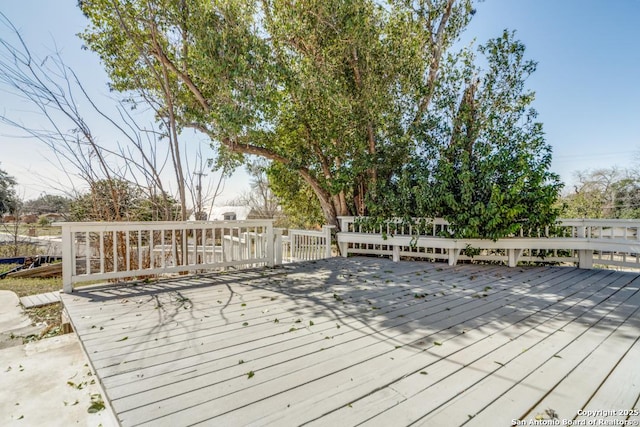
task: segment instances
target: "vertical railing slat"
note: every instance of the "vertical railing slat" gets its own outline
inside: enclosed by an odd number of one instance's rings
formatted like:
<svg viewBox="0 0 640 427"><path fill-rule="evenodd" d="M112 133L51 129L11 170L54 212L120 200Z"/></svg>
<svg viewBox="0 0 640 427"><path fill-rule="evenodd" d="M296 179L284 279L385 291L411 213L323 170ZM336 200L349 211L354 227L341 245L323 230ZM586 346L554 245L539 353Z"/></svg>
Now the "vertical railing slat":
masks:
<svg viewBox="0 0 640 427"><path fill-rule="evenodd" d="M185 226L182 230L182 249L183 247L182 254L183 252L182 261L182 265L184 266L189 265L189 261L188 242L188 230Z"/></svg>
<svg viewBox="0 0 640 427"><path fill-rule="evenodd" d="M113 266L113 272L117 272L118 270L118 266L117 245L117 231L114 230L112 234L112 246Z"/></svg>
<svg viewBox="0 0 640 427"><path fill-rule="evenodd" d="M174 267L176 266L177 254L177 250L176 245L177 247L176 234L176 230L172 228L171 233L171 240L172 260L172 266Z"/></svg>
<svg viewBox="0 0 640 427"><path fill-rule="evenodd" d="M162 229L161 240L161 260L162 268L166 268L166 257L167 259L166 250L166 231Z"/></svg>
<svg viewBox="0 0 640 427"><path fill-rule="evenodd" d="M138 264L137 268L138 270L142 269L144 264L143 264L142 243L142 230L138 230L137 232L138 238L137 250L138 254Z"/></svg>
<svg viewBox="0 0 640 427"><path fill-rule="evenodd" d="M104 273L105 259L106 253L105 255L104 240L104 231L100 231L99 236L100 241L99 244L99 251L100 269L100 273Z"/></svg>
<svg viewBox="0 0 640 427"><path fill-rule="evenodd" d="M155 267L154 244L155 232L152 228L149 232L149 267L152 271Z"/></svg>
<svg viewBox="0 0 640 427"><path fill-rule="evenodd" d="M91 272L90 264L91 256L90 238L90 234L87 230L85 233L85 274L89 275Z"/></svg>

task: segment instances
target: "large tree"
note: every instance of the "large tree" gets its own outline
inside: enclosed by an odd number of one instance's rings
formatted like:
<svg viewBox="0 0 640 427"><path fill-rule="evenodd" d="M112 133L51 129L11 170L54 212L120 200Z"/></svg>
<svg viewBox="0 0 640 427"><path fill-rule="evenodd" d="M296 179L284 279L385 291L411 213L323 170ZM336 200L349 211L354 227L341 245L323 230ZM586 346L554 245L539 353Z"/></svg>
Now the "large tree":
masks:
<svg viewBox="0 0 640 427"><path fill-rule="evenodd" d="M443 195L456 186L456 173L465 173L465 181L475 179L464 170L465 146L473 146L473 157L493 158L492 146L515 150L532 145L527 151L533 168L542 173L512 179L523 187L547 184L548 149L530 117L522 114L531 98L522 92L521 78L514 83L508 76L510 66L522 67L522 63L510 62L522 47L510 41L485 46L485 58L495 62L480 83L473 75L478 69L468 50L454 51L455 43L475 12L471 0L379 1L367 0L225 0L82 0L79 4L91 23L82 36L89 47L100 54L115 89L171 101L166 111L180 127L192 127L206 134L221 150L224 161L238 161L245 155L257 155L273 161L268 174L275 187L291 181L302 184L292 198L313 192L328 223L337 225L337 215L391 214L379 208L387 204L387 191L401 183L432 182L446 177L441 199L456 207L442 212L476 211L480 205L522 203L499 195L499 187L487 181L481 191L496 191L495 197L477 202L464 195L448 198ZM509 206L490 212L505 216L504 221L521 220L522 209L509 210ZM413 200L416 215L437 212L430 206L417 203L410 189L402 196ZM496 162L490 159L476 162L474 168L490 169ZM506 107L514 109L503 126L498 125ZM493 174L508 175L511 170L497 168ZM488 142L494 137L500 141L496 146ZM555 187L547 188L551 198ZM524 120L524 130L516 114Z"/></svg>
<svg viewBox="0 0 640 427"><path fill-rule="evenodd" d="M378 181L388 179L395 165L408 159L419 128L423 124L440 79L439 71L442 58L471 18L471 0L440 0L425 2L392 1L385 5L368 0L292 1L276 0L253 1L153 0L82 0L79 5L92 23L82 35L89 47L99 53L116 89L124 91L143 91L161 96L169 86L178 122L203 131L230 156L252 154L272 160L282 169L294 172L310 187L317 198L328 222L336 224L336 215L366 214L366 199Z"/></svg>

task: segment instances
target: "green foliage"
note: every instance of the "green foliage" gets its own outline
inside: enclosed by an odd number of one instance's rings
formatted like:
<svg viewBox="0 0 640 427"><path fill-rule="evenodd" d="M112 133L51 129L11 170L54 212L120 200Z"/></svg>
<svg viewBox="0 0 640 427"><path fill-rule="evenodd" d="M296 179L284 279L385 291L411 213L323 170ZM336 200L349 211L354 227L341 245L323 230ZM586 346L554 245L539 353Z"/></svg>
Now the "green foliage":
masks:
<svg viewBox="0 0 640 427"><path fill-rule="evenodd" d="M636 171L630 170L622 170L614 167L586 171L580 171L576 173L577 183L571 193L565 195L561 200L562 216L568 218L624 218L631 219L640 218L640 177Z"/></svg>
<svg viewBox="0 0 640 427"><path fill-rule="evenodd" d="M24 211L27 212L40 215L47 213L51 213L68 214L71 199L64 196L43 194L37 198L24 202Z"/></svg>
<svg viewBox="0 0 640 427"><path fill-rule="evenodd" d="M469 49L455 51L453 47L475 12L471 0L435 0L428 2L353 0L300 1L276 0L252 1L82 0L79 5L91 23L81 35L88 47L100 55L116 91L131 92L153 99L168 98L180 127L192 127L207 135L227 162L236 163L246 155L258 155L273 161L268 173L271 186L295 224L316 223L321 211L325 222L337 225L338 215L367 215L379 217L443 216L453 223L456 236L498 238L520 227L550 224L557 213L552 206L560 186L556 176L548 172L551 154L530 105L534 95L523 88L527 76L535 70L535 62L524 60L524 46L508 32L480 47L480 59Z"/></svg>
<svg viewBox="0 0 640 427"><path fill-rule="evenodd" d="M463 76L464 85L444 87L437 95L436 104L440 107L430 112L438 128L423 130L424 139L409 164L403 166L384 191L392 195L381 210L427 217L443 217L449 221L456 237L482 237L495 239L517 232L521 227L532 228L552 224L558 213L555 203L561 184L558 177L549 171L551 156L550 146L545 142L541 124L535 121L536 113L530 106L534 94L523 89L525 80L535 69L535 63L524 59L524 45L515 39L513 33L505 32L501 37L490 41L478 49L486 63L486 71L475 65L476 57L469 51L464 52L462 62L451 71Z"/></svg>
<svg viewBox="0 0 640 427"><path fill-rule="evenodd" d="M16 208L17 200L15 192L14 187L16 183L15 179L7 174L4 170L0 169L0 215L7 213L13 212Z"/></svg>
<svg viewBox="0 0 640 427"><path fill-rule="evenodd" d="M51 220L45 216L42 216L38 218L38 220L37 224L42 227L47 227L51 225Z"/></svg>
<svg viewBox="0 0 640 427"><path fill-rule="evenodd" d="M79 5L91 23L81 35L88 47L99 54L111 78L114 90L136 93L154 99L170 92L179 125L192 127L208 135L224 157L236 162L239 155L259 155L276 162L281 170L298 175L317 200L327 222L336 224L336 216L366 212L365 200L377 181L389 179L396 166L405 162L435 88L441 58L468 22L472 12L470 0L439 0L431 2L431 7L392 0L387 6L371 0L289 1L282 0L213 2L200 0L169 1L165 0L137 1L83 0ZM288 180L289 176L282 171L273 180ZM298 197L302 192L283 193Z"/></svg>
<svg viewBox="0 0 640 427"><path fill-rule="evenodd" d="M282 167L279 163L274 163L267 169L267 175L271 190L280 202L281 207L286 219L286 226L296 228L311 229L325 223L320 205L311 188L301 179L299 175L289 169Z"/></svg>

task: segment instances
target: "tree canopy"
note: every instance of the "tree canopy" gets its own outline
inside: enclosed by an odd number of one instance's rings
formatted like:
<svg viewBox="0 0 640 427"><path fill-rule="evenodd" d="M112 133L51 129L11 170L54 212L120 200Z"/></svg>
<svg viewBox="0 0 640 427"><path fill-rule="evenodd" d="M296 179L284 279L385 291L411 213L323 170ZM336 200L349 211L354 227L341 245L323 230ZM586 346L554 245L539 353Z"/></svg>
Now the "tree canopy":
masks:
<svg viewBox="0 0 640 427"><path fill-rule="evenodd" d="M640 177L638 169L622 169L611 167L576 172L576 183L572 191L562 197L561 202L563 211L562 216L570 218L604 218L627 219L640 218Z"/></svg>
<svg viewBox="0 0 640 427"><path fill-rule="evenodd" d="M509 31L481 46L477 55L472 47L455 47L475 11L471 0L389 1L357 0L263 0L259 1L151 0L80 0L80 7L91 23L81 35L89 48L99 53L116 91L144 93L147 98L168 100L166 109L157 113L174 117L181 128L190 127L205 133L220 150L222 162L238 162L246 155L258 155L273 162L267 173L284 206L313 194L328 224L337 224L338 215L443 215L457 224L461 234L494 237L510 233L514 224L546 222L555 214L551 206L559 187L557 177L549 173L550 151L530 104L534 96L523 87L527 76L535 69L535 63L524 59L524 47Z"/></svg>
<svg viewBox="0 0 640 427"><path fill-rule="evenodd" d="M30 213L39 215L49 213L67 214L69 211L69 207L71 202L70 198L63 196L57 195L42 194L38 198L29 200L24 202L24 211Z"/></svg>
<svg viewBox="0 0 640 427"><path fill-rule="evenodd" d="M13 212L16 206L17 200L15 192L14 187L16 183L15 179L11 176L7 174L4 170L0 169L0 215L9 212Z"/></svg>
<svg viewBox="0 0 640 427"><path fill-rule="evenodd" d="M100 180L94 183L88 192L80 194L71 201L69 208L71 221L165 221L180 217L180 206L175 200L165 195L148 196L142 188L124 180L118 179Z"/></svg>

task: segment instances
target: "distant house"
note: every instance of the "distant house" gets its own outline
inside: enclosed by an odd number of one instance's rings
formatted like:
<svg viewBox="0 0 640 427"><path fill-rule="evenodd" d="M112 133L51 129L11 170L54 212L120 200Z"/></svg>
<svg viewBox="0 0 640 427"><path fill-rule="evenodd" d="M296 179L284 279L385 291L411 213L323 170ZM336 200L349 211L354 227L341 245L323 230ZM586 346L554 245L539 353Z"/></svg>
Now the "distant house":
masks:
<svg viewBox="0 0 640 427"><path fill-rule="evenodd" d="M246 206L215 206L211 211L209 216L209 220L215 221L222 220L244 220L248 219L252 209Z"/></svg>
<svg viewBox="0 0 640 427"><path fill-rule="evenodd" d="M8 214L6 214L2 216L1 220L5 223L15 222L16 221L16 217L14 215Z"/></svg>
<svg viewBox="0 0 640 427"><path fill-rule="evenodd" d="M38 220L38 216L35 214L25 214L20 217L20 221L27 224L33 224L37 222Z"/></svg>

